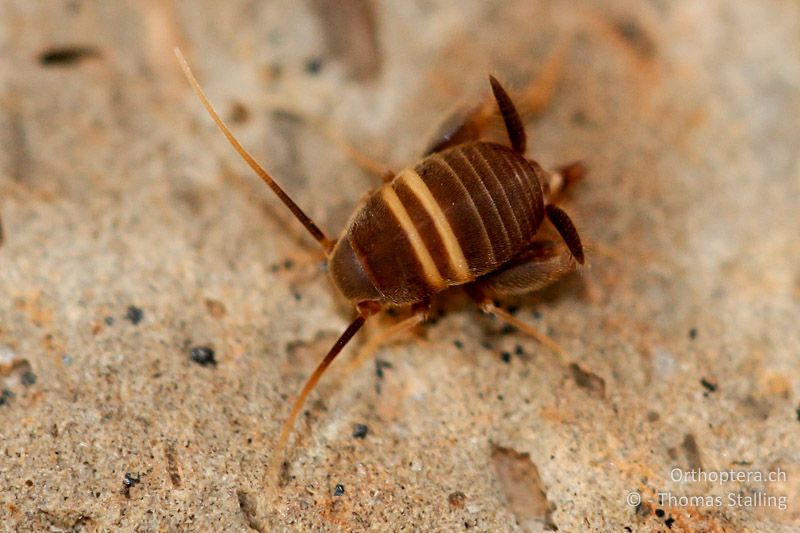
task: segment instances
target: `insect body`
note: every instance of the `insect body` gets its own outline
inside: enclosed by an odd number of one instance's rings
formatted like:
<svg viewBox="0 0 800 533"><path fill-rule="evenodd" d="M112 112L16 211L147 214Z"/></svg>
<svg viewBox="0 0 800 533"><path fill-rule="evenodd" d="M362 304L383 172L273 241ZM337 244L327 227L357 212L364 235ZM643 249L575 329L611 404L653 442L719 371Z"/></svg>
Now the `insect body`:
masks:
<svg viewBox="0 0 800 533"><path fill-rule="evenodd" d="M536 290L575 268L584 259L582 243L568 215L553 203L560 189L584 174L581 166L573 163L552 174L525 156L526 140L525 128L509 96L495 78L490 77L492 90L509 134L510 146L479 141L480 125L474 115L468 115L442 134L422 160L398 173L385 178L384 186L373 192L351 218L346 230L336 242L328 238L239 144L211 106L177 49L184 71L202 103L233 147L289 208L326 251L333 284L356 306L358 315L338 339L301 390L279 436L274 458L279 461L297 416L306 399L329 365L370 316L389 306L412 305L413 316L390 329L388 335L417 324L424 318L432 296L450 286L463 285L484 311L496 314L556 349L555 344L493 305L489 296ZM539 231L546 217L559 233L567 249Z"/></svg>
<svg viewBox="0 0 800 533"><path fill-rule="evenodd" d="M426 300L442 289L472 282L506 263L529 246L545 215L541 183L548 176L540 167L507 147L495 143L471 142L428 156L417 164L399 173L394 179L372 194L352 219L330 256L330 271L337 286L346 297L354 301L372 300L394 305L410 304Z"/></svg>

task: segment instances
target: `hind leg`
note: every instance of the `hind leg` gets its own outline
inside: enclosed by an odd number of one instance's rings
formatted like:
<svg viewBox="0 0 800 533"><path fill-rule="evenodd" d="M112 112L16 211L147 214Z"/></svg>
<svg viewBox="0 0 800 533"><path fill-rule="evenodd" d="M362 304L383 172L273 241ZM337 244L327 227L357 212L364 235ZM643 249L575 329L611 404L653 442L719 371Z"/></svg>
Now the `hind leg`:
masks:
<svg viewBox="0 0 800 533"><path fill-rule="evenodd" d="M483 136L490 122L492 115L493 101L488 98L483 98L480 102L470 107L464 106L458 109L443 122L424 152L423 157L436 153L465 142L477 140Z"/></svg>
<svg viewBox="0 0 800 533"><path fill-rule="evenodd" d="M501 270L480 278L466 287L467 292L483 311L493 315L532 337L555 352L565 364L571 363L571 357L558 343L532 326L520 320L496 305L493 300L508 296L528 293L543 288L576 269L577 264L571 252L556 241L544 240L534 242L528 250Z"/></svg>
<svg viewBox="0 0 800 533"><path fill-rule="evenodd" d="M426 156L463 143L479 139L487 128L492 116L492 100L485 98L481 102L471 107L459 109L446 120L424 154ZM526 134L523 122L511 98L495 77L489 75L494 99L502 115L509 137L512 148L519 153L524 153L526 148Z"/></svg>
<svg viewBox="0 0 800 533"><path fill-rule="evenodd" d="M461 107L444 122L422 155L426 156L459 144L480 139L488 128L494 111L494 102L500 103L494 90L495 96L494 100L487 94L476 105ZM521 106L528 116L539 114L547 107L555 95L572 38L561 39L541 65L536 76L528 86L519 93Z"/></svg>

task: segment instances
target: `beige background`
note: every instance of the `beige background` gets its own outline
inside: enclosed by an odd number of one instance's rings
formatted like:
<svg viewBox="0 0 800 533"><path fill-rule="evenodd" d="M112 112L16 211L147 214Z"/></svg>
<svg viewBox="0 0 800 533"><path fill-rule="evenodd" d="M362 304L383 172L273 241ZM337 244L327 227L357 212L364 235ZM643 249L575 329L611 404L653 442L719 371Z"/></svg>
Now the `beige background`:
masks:
<svg viewBox="0 0 800 533"><path fill-rule="evenodd" d="M0 254L0 514L4 530L268 531L275 529L470 530L651 531L790 531L800 527L800 279L798 123L800 108L800 5L793 1L735 2L397 1L289 2L39 2L5 0L0 5L0 210L4 238ZM456 294L446 300L441 318L378 353L390 366L378 377L371 361L348 376L341 361L327 376L299 422L287 484L277 491L262 479L288 402L352 315L326 278L314 242L234 155L190 93L170 50L182 46L202 83L243 142L323 228L336 235L365 190L377 185L324 134L325 128L396 169L412 162L447 111L487 89L487 72L495 72L521 91L544 70L554 50L564 50L555 98L530 120L530 154L548 167L582 157L592 170L567 203L589 245L589 264L580 274L520 302L517 316L546 331L567 349L586 372L574 371L530 338L505 331ZM786 472L782 482L680 483L669 479L672 468ZM788 497L787 510L761 506L659 505L657 492L681 496L767 495ZM200 367L189 359L189 348L205 345L216 350L217 366ZM368 327L347 351L351 357L365 338L391 323L391 316ZM129 305L143 310L138 326L125 318ZM370 427L366 439L352 438L355 423ZM631 491L643 495L638 509L625 503ZM138 474L140 482L124 489L125 473Z"/></svg>

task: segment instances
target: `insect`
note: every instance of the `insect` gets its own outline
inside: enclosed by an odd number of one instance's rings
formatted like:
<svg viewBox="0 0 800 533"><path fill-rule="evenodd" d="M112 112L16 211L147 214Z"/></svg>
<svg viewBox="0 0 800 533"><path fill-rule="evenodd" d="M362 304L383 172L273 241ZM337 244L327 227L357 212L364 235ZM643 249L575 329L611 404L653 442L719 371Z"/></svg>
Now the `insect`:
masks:
<svg viewBox="0 0 800 533"><path fill-rule="evenodd" d="M280 462L298 413L325 371L369 317L389 307L411 306L412 315L381 334L383 338L423 322L433 297L448 287L461 285L484 311L498 316L557 350L555 343L493 304L491 298L539 289L584 263L584 250L578 233L569 216L554 203L563 189L586 173L582 165L577 162L550 173L526 156L526 133L522 120L506 90L490 75L491 90L504 122L511 145L480 141L484 111L479 107L455 116L442 130L420 161L400 172L384 177L384 184L357 207L339 240L328 238L239 143L210 104L179 50L175 51L190 84L213 120L244 161L259 175L319 243L327 255L328 268L333 284L355 306L356 316L315 369L296 398L277 441L274 458ZM562 238L560 242L540 231L546 218Z"/></svg>

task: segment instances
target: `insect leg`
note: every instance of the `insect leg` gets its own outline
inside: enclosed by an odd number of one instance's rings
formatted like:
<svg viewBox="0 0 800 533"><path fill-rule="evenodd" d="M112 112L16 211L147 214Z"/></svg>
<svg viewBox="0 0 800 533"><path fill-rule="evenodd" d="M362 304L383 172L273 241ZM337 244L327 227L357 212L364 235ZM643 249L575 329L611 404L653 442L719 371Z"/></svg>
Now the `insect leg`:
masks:
<svg viewBox="0 0 800 533"><path fill-rule="evenodd" d="M444 122L424 154L426 156L465 142L479 139L487 128L491 119L493 110L493 101L484 97L482 101L470 107L461 107ZM494 77L490 75L490 80L495 100L502 114L514 150L524 154L526 142L526 135L523 123L511 99L505 90Z"/></svg>
<svg viewBox="0 0 800 533"><path fill-rule="evenodd" d="M492 114L493 102L487 95L477 104L470 106L463 106L459 108L445 120L428 146L423 155L427 156L468 141L479 139L488 127Z"/></svg>
<svg viewBox="0 0 800 533"><path fill-rule="evenodd" d="M527 138L525 128L521 118L513 102L508 94L495 77L490 75L490 81L493 93L503 118L512 148L517 152L521 154L525 154Z"/></svg>
<svg viewBox="0 0 800 533"><path fill-rule="evenodd" d="M364 171L379 176L384 183L390 182L396 174L389 167L365 154L360 150L349 143L337 132L330 127L318 123L326 137L338 147L349 158Z"/></svg>
<svg viewBox="0 0 800 533"><path fill-rule="evenodd" d="M347 372L351 372L358 368L367 358L373 354L383 345L398 335L411 329L422 322L427 318L430 305L429 301L414 305L412 309L412 315L405 319L380 332L369 339L349 365Z"/></svg>
<svg viewBox="0 0 800 533"><path fill-rule="evenodd" d="M562 245L554 241L535 241L528 250L504 268L481 278L467 287L467 292L483 311L497 317L529 335L559 355L565 364L571 361L569 354L551 338L494 304L493 298L528 293L545 287L576 268L576 263L570 252Z"/></svg>
<svg viewBox="0 0 800 533"><path fill-rule="evenodd" d="M462 143L479 139L489 126L494 111L494 101L486 94L480 102L472 106L463 106L456 110L441 126L423 154L424 157ZM561 77L566 55L572 40L570 36L561 40L545 60L536 77L520 94L521 107L527 115L536 115L546 108L554 96L558 82Z"/></svg>
<svg viewBox="0 0 800 533"><path fill-rule="evenodd" d="M526 116L537 115L547 108L554 96L566 62L566 57L573 39L572 35L565 35L545 59L538 70L535 77L524 90L517 95L519 106Z"/></svg>
<svg viewBox="0 0 800 533"><path fill-rule="evenodd" d="M562 363L566 365L570 364L572 359L568 352L552 339L532 326L518 319L489 300L476 300L481 310L488 314L491 314L504 321L521 331L529 335L558 355Z"/></svg>
<svg viewBox="0 0 800 533"><path fill-rule="evenodd" d="M501 298L505 296L524 294L543 288L576 269L577 265L572 255L564 245L554 240L537 240L523 253L499 270L486 275L476 280L475 284L480 288L482 293L488 296Z"/></svg>

